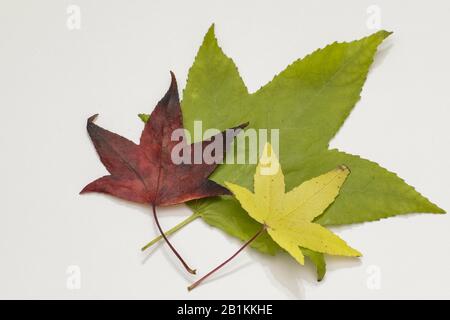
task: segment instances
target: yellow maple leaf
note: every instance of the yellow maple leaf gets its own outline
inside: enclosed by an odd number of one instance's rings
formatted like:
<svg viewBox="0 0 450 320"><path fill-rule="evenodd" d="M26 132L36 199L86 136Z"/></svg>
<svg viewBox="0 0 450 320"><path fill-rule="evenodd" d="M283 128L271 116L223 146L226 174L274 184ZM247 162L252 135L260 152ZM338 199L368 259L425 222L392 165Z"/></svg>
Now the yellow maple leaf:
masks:
<svg viewBox="0 0 450 320"><path fill-rule="evenodd" d="M286 193L285 188L284 176L277 158L270 144L266 143L263 154L258 164L254 178L254 193L244 187L228 182L224 183L235 196L251 217L265 226L269 235L276 242L300 263L304 265L304 257L299 246L331 255L352 256L361 256L360 252L348 246L346 242L330 231L317 223L312 222L317 216L321 215L324 211L337 197L340 189L350 172L348 168L342 165L326 173L305 182Z"/></svg>

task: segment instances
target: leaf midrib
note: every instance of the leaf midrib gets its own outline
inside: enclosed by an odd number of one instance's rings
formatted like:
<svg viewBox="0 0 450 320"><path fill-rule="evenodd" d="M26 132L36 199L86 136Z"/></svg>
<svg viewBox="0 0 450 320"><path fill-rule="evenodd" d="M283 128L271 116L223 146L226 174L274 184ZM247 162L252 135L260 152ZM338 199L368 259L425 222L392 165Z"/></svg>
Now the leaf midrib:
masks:
<svg viewBox="0 0 450 320"><path fill-rule="evenodd" d="M99 139L103 141L103 143L111 149L118 157L125 166L132 172L133 172L143 185L145 190L149 192L148 186L147 185L144 179L140 174L138 169L137 169L133 166L122 156L120 152L119 152L107 141L102 137L98 136ZM128 141L137 147L140 147L131 141Z"/></svg>

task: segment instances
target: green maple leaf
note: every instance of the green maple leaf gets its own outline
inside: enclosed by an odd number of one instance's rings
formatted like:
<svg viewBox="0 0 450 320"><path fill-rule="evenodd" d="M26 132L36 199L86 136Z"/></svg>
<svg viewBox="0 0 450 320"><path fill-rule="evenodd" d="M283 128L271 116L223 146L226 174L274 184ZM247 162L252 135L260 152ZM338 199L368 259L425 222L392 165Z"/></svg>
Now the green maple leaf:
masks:
<svg viewBox="0 0 450 320"><path fill-rule="evenodd" d="M395 174L368 160L336 150L330 150L328 145L360 98L361 91L378 46L390 33L386 31L380 31L359 40L332 44L292 63L270 82L254 93L249 93L234 63L219 47L212 26L207 33L191 68L183 95L182 105L185 128L192 132L194 120L201 120L204 128L216 128L222 130L248 121L253 129L280 129L280 161L285 173L286 187L290 188L343 164L353 170L339 197L315 222L324 225L343 225L375 220L410 213L444 213L444 211L424 197ZM260 228L260 224L250 218L233 197L226 196L194 201L188 205L206 222L241 240L247 240ZM250 188L255 165L233 165L223 164L215 171L211 179L221 184L227 181ZM274 254L281 248L269 237L262 235L250 245L263 253ZM310 258L317 267L319 280L324 276L326 262L321 254L303 248L303 253Z"/></svg>

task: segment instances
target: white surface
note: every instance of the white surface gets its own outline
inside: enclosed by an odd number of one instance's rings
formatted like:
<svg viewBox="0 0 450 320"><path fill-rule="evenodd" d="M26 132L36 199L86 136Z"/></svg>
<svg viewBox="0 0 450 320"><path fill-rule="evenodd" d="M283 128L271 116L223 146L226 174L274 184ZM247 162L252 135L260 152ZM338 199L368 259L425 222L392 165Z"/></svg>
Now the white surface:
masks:
<svg viewBox="0 0 450 320"><path fill-rule="evenodd" d="M234 58L249 89L253 92L295 59L336 40L352 40L369 34L366 10L373 1L106 1L10 1L0 0L0 104L1 108L0 143L2 176L0 210L0 298L396 298L450 298L450 216L414 215L335 229L342 236L366 255L359 262L343 259L328 259L328 275L322 283L316 283L312 266L300 267L287 256L267 257L248 250L208 283L190 293L185 289L192 279L183 272L166 247L161 246L150 251L150 257L140 253L139 248L157 233L149 209L100 195L79 196L78 192L86 183L106 173L85 132L86 117L99 112L98 124L137 141L142 126L135 114L150 111L165 91L169 82L168 70L174 70L183 89L188 70L205 33L212 22L216 22L216 33L225 52ZM444 1L377 1L381 14L382 28L395 31L378 56L363 91L362 98L331 146L374 160L398 174L443 208L449 210L450 102L448 83L450 47L445 37L450 29L450 2ZM241 243L197 220L173 238L173 242L201 274L232 253ZM162 225L168 228L187 215L187 209L180 207L161 212ZM67 267L75 264L81 269L81 289L71 291L66 287ZM72 3L81 8L81 30L68 30L66 9ZM380 289L368 286L370 265L381 272Z"/></svg>

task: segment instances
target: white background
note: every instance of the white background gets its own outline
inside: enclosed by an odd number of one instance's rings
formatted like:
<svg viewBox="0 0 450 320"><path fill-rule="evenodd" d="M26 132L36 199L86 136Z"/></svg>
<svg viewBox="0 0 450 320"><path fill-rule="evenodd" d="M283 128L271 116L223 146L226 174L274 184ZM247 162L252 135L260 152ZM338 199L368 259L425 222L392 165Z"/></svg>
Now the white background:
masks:
<svg viewBox="0 0 450 320"><path fill-rule="evenodd" d="M216 33L223 50L234 59L250 91L255 91L294 60L331 42L356 39L374 32L367 25L369 5L375 4L380 8L382 28L396 32L382 46L363 91L361 100L331 145L370 159L397 173L438 205L449 211L450 126L449 59L450 2L446 1L193 1L60 1L12 1L0 0L0 101L1 113L0 140L2 180L0 184L0 298L273 298L450 298L450 216L415 215L332 229L365 254L361 260L329 258L327 279L317 284L312 266L301 267L288 256L267 257L249 250L204 285L188 294L186 287L193 279L185 274L164 244L142 255L138 248L157 234L149 208L99 195L78 196L82 186L107 172L98 159L85 130L86 117L100 113L97 123L136 141L142 128L137 112L150 112L169 86L169 70L176 72L180 88L184 87L188 70L210 24L216 22ZM241 242L197 221L172 238L175 245L202 274L235 251ZM161 223L167 228L189 215L188 210L181 206L161 211ZM66 9L71 3L81 8L81 30L68 30ZM67 267L75 264L81 269L81 289L67 289ZM380 273L379 289L369 285L372 271Z"/></svg>

